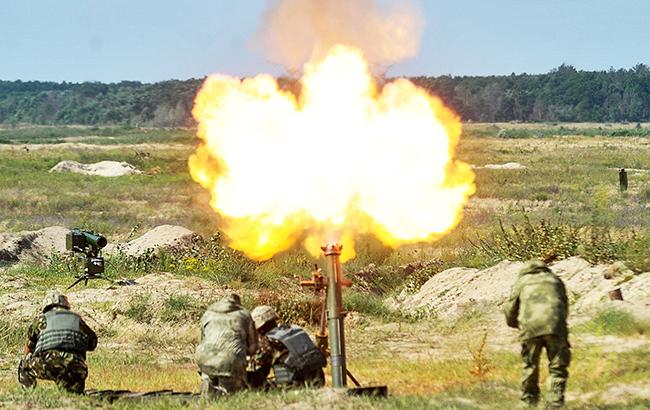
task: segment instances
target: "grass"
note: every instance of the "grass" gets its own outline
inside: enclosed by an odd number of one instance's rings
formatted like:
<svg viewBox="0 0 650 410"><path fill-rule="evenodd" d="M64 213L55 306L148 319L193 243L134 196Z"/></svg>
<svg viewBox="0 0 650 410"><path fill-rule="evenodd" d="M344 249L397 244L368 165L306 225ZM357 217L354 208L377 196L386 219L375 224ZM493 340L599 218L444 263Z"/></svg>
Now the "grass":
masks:
<svg viewBox="0 0 650 410"><path fill-rule="evenodd" d="M473 164L520 162L529 167L523 170L476 169L477 192L456 230L433 244L422 244L390 250L371 238L358 240L357 258L347 263L346 270L353 272L371 263L396 267L415 259L437 258L455 265L482 267L492 263L494 259L473 250L467 239L480 235L490 237L499 232L499 218L507 226L524 222L524 215L534 221L563 221L577 227L588 225L624 230L636 230L642 237L650 224L650 215L645 210L650 182L650 173L629 173L630 189L626 196L618 193L617 167L648 168L649 145L636 137L556 136L556 126L508 124L490 125L470 124L458 147L458 158ZM167 223L185 226L209 238L217 231L217 218L209 208L209 194L191 180L187 171L187 158L194 151L190 130L155 130L131 128L36 127L2 130L4 136L14 133L22 138L40 138L51 134L55 137L96 135L100 138L117 138L108 149L71 150L51 144L49 148L29 151L0 149L0 215L8 215L0 221L0 230L13 231L36 229L51 225L89 228L107 235L111 243L126 239L135 225L139 227L137 235L158 225ZM315 260L298 247L261 264L246 264L244 259L236 257L224 262L222 258L174 267L173 271L193 275L202 270L220 283L252 282L273 288L276 276L302 274L309 271ZM57 162L64 159L82 162L94 162L107 159L130 162L147 173L142 175L108 178L46 172ZM186 148L148 149L146 155L138 155L139 148L120 148L119 144L138 134L147 142L169 141L165 135L185 135L179 140ZM526 127L547 133L541 138L504 139L496 136L500 128L522 129ZM591 129L624 130L637 129L628 125L573 125L576 133ZM382 287L391 289L398 285L388 281ZM416 256L411 255L410 250L420 250Z"/></svg>
<svg viewBox="0 0 650 410"><path fill-rule="evenodd" d="M486 319L479 305L467 310L455 323L443 323L433 312L422 311L405 318L387 309L382 299L405 289L411 292L443 268L454 266L485 267L499 257L476 249L467 239L504 237L500 220L511 237L510 227L530 223L536 236L542 221L579 230L587 226L600 233L590 249L588 239L568 247L579 254L625 259L631 269L648 270L650 172L629 172L629 192L619 193L617 167L650 169L650 142L645 124L640 131L632 125L576 124L560 126L537 124L468 125L458 148L458 158L473 164L520 162L528 168L521 170L476 169L477 192L456 229L436 243L410 245L393 250L368 237L358 240L357 257L343 267L356 286L344 293L345 309L352 312L348 329L350 370L365 383L388 384L392 396L385 400L333 396L319 391L244 393L215 402L166 398L108 403L59 393L49 382L31 393L15 388L15 363L23 344L25 328L9 319L0 323L0 406L55 408L283 408L290 405L335 408L512 408L518 404L520 364L515 345L497 348L489 337L480 356L486 372L470 373L478 367L471 351L458 337L465 335L476 353L475 329L483 327ZM297 247L264 262L255 262L229 249L216 232L217 219L208 205L209 195L187 175L187 159L194 149L191 130L149 130L132 128L36 127L0 130L0 231L32 230L54 225L92 229L107 235L110 242L120 242L161 224L180 224L203 235L207 243L183 255L159 254L136 261L119 254L108 261L107 275L137 277L150 272L167 271L186 278L201 278L216 287L241 291L246 307L270 303L285 321L311 324L319 318L320 302L316 296L299 290L298 279L307 277L314 263L324 264ZM146 390L169 388L194 392L199 383L192 357L199 330L185 325L197 321L206 303L180 292L155 302L146 295L132 298L122 307L128 328L118 321L97 329L101 339L99 351L90 354L88 388ZM633 384L650 379L650 370L644 365L648 347L613 353L601 347L576 345L571 370L569 408L648 408L650 402L635 397L611 404L597 394L618 383ZM47 288L68 286L73 277L64 260L55 258L47 265L15 265L4 268L3 277L30 280L29 294L40 298ZM650 326L618 311L605 311L572 330L579 336L587 334L645 338ZM146 174L114 178L103 178L46 172L60 160L94 162L108 159L132 163ZM93 147L73 150L56 144L71 137ZM48 148L20 150L16 144L46 143ZM182 143L180 147L118 145L152 143ZM106 285L102 282L89 282L90 287ZM503 128L513 135L497 135ZM104 312L109 306L92 306Z"/></svg>
<svg viewBox="0 0 650 410"><path fill-rule="evenodd" d="M614 308L608 308L600 311L589 321L578 326L576 330L577 332L594 334L599 335L641 335L650 333L650 321L643 321L638 319L630 313L626 311Z"/></svg>
<svg viewBox="0 0 650 410"><path fill-rule="evenodd" d="M200 306L199 302L194 297L187 295L179 295L171 294L165 301L160 316L163 321L170 322L175 322L196 321L204 311L205 307Z"/></svg>
<svg viewBox="0 0 650 410"><path fill-rule="evenodd" d="M516 353L492 352L487 353L492 366L490 372L481 377L472 376L472 357L455 359L435 358L413 360L394 355L357 357L349 366L358 379L367 385L388 384L390 395L386 400L344 396L317 390L293 391L279 391L267 393L245 392L210 403L197 398L186 399L154 398L143 400L118 400L110 408L283 408L294 403L309 408L322 407L348 409L449 408L453 409L500 408L512 408L518 405L520 359ZM128 389L134 391L153 391L172 387L177 391L198 391L198 377L193 363L168 363L155 356L146 354L116 354L104 351L90 354L88 362L90 373L87 383L88 388L105 389ZM636 398L625 403L605 404L598 397L581 399L581 395L619 383L633 384L650 376L650 369L642 364L648 352L642 349L619 353L608 353L609 360L602 361L602 350L575 348L569 383L569 394L576 398L569 401L568 408L632 408L650 403ZM11 401L14 405L39 407L109 408L108 403L89 398L80 398L60 393L46 381L36 390L28 392L15 388L1 389L0 403ZM542 385L544 389L548 376L543 358ZM10 385L8 374L1 377ZM611 381L613 373L617 380Z"/></svg>
<svg viewBox="0 0 650 410"><path fill-rule="evenodd" d="M83 141L84 143L101 145L110 144L134 144L155 142L160 143L186 143L192 140L194 136L193 130L179 128L173 129L149 128L140 128L128 126L100 127L60 126L26 126L13 128L0 128L0 144L56 144L68 141Z"/></svg>

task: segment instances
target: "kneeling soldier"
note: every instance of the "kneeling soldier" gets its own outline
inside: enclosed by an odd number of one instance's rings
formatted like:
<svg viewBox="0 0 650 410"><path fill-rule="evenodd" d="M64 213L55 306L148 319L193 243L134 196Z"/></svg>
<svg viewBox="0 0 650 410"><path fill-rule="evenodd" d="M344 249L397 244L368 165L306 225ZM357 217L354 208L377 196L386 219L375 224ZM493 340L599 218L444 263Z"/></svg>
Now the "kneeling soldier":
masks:
<svg viewBox="0 0 650 410"><path fill-rule="evenodd" d="M246 371L247 355L253 355L257 350L257 336L250 313L242 307L240 298L237 294L231 293L209 306L201 320L201 340L196 349L195 355L201 376L201 395L208 398L215 398L222 394L231 393L247 388Z"/></svg>
<svg viewBox="0 0 650 410"><path fill-rule="evenodd" d="M94 331L90 329L78 314L70 310L70 305L66 296L55 290L46 296L42 313L30 326L28 330L28 340L25 347L24 356L19 365L18 374L19 382L26 387L35 387L37 378L55 381L59 387L71 392L80 394L84 392L88 369L85 362L86 352L94 350L97 344L97 337Z"/></svg>
<svg viewBox="0 0 650 410"><path fill-rule="evenodd" d="M253 387L262 387L272 368L273 370L275 384L281 386L286 385L299 386L303 385L310 386L323 386L325 382L323 368L327 363L321 351L314 344L307 333L299 326L295 325L277 324L278 316L270 306L258 306L251 312L259 337L260 350L255 359L256 371L249 374L249 379Z"/></svg>

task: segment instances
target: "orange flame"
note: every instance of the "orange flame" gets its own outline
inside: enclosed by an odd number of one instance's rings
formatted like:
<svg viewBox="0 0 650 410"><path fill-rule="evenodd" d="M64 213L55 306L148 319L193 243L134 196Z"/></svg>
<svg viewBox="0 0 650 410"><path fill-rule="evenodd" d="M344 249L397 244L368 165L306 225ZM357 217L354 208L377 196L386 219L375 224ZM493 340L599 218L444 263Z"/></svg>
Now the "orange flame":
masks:
<svg viewBox="0 0 650 410"><path fill-rule="evenodd" d="M301 241L313 255L320 255L320 245L337 242L343 243L342 261L354 257L354 239L358 234L371 233L390 246L438 239L458 224L463 205L474 191L474 175L468 164L452 159L461 130L459 118L440 101L406 79L394 80L379 90L360 51L346 46L335 46L324 59L305 64L300 97L281 90L270 75L260 75L242 81L222 75L209 76L196 98L193 114L199 124L198 135L203 142L188 161L192 178L212 193L211 205L223 220L221 228L229 239L229 245L255 259L265 260Z"/></svg>

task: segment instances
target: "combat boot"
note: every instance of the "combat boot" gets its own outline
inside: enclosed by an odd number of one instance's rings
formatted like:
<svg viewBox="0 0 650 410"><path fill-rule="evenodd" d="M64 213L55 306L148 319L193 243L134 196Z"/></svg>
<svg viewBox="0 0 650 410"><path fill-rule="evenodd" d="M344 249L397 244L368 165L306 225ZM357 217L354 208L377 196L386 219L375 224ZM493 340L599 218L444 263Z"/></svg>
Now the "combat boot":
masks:
<svg viewBox="0 0 650 410"><path fill-rule="evenodd" d="M36 378L29 374L27 370L24 365L24 359L21 359L19 363L18 370L18 380L21 385L26 388L35 388L37 383Z"/></svg>

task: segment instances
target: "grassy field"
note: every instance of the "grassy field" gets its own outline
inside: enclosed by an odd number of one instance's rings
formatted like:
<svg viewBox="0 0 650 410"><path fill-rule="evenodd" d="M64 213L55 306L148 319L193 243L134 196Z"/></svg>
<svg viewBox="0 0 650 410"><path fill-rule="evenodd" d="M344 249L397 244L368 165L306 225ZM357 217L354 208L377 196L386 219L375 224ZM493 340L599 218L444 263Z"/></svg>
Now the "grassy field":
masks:
<svg viewBox="0 0 650 410"><path fill-rule="evenodd" d="M527 168L516 170L476 168L477 191L465 210L461 223L450 235L431 245L405 247L394 252L383 248L369 239L360 244L359 255L350 265L355 269L371 262L388 262L401 263L409 260L415 248L419 259L423 254L466 265L484 266L495 260L475 253L468 239L498 234L500 220L507 226L522 223L527 217L534 222L542 220L579 227L600 227L620 233L632 232L643 238L650 223L650 138L641 136L608 137L604 135L576 136L552 136L557 128L593 133L599 128L623 132L640 130L630 125L567 124L563 125L469 124L458 148L458 158L476 166L519 162ZM91 228L108 236L112 243L164 223L183 225L207 237L216 232L216 217L208 205L209 195L189 178L186 162L195 145L191 130L143 130L126 128L39 127L0 130L0 136L10 144L0 144L0 231L15 231L37 229L51 225L76 226ZM74 174L47 173L49 169L61 160L93 162L107 159L128 162L143 170L145 174L114 178L99 178ZM622 195L618 190L618 170L621 166L629 169L629 191ZM44 133L62 141L72 138L76 141L34 146L25 145L25 141L43 142ZM496 137L502 130L515 131L524 136L516 138ZM302 250L289 251L291 259L302 258Z"/></svg>
<svg viewBox="0 0 650 410"><path fill-rule="evenodd" d="M509 255L509 249L495 249L490 241L499 236L512 235L512 226L542 235L545 229L554 232L558 248L598 260L623 259L639 270L650 270L650 231L650 126L641 124L468 124L458 148L458 158L476 166L477 191L465 210L461 224L440 242L388 249L369 237L359 241L358 257L344 266L358 286L345 293L346 308L354 313L348 332L350 369L365 383L389 385L389 399L350 398L331 391L244 393L211 404L197 399L169 398L106 402L60 394L50 382L32 392L22 391L15 381L15 368L22 347L25 324L11 317L0 319L0 407L33 408L265 408L492 408L512 408L518 405L519 360L515 335L499 323L480 317L463 317L456 323L443 323L431 318L400 315L384 306L383 299L407 287L416 288L441 269L453 266L485 267ZM110 242L121 241L162 224L182 225L208 238L217 232L217 218L208 206L209 196L187 174L187 159L196 146L192 130L67 127L0 128L0 233L33 230L53 225L94 229L107 235ZM173 294L157 304L146 297L129 297L119 307L118 320L98 320L100 350L89 355L88 388L108 389L196 391L198 379L192 356L198 333L194 327L208 300ZM650 325L610 312L604 312L572 329L574 353L568 398L569 408L649 408L650 399L637 392L650 390L650 368L646 366ZM295 275L306 275L315 261L301 249L291 250L264 263L252 262L217 240L192 254L166 257L142 264L115 258L109 267L109 275L138 277L163 270L192 283L239 290L249 307L262 302L272 303L288 319L302 318L311 307L309 297L292 295L298 288ZM68 284L72 278L55 257L47 266L19 265L0 268L5 293L13 292L10 280L31 282L21 293L37 300L47 288ZM129 162L145 172L141 175L107 178L47 172L62 159L89 162L112 160ZM111 302L97 302L83 307L108 318L117 308ZM618 170L621 166L629 169L629 191L618 192ZM516 170L485 169L483 165L518 162L527 168ZM404 264L435 259L439 261L405 274ZM487 346L479 353L477 342L485 333ZM363 275L369 263L376 264L372 275ZM91 281L90 289L106 287L105 283ZM542 243L527 244L533 254ZM487 247L475 246L484 238Z"/></svg>

